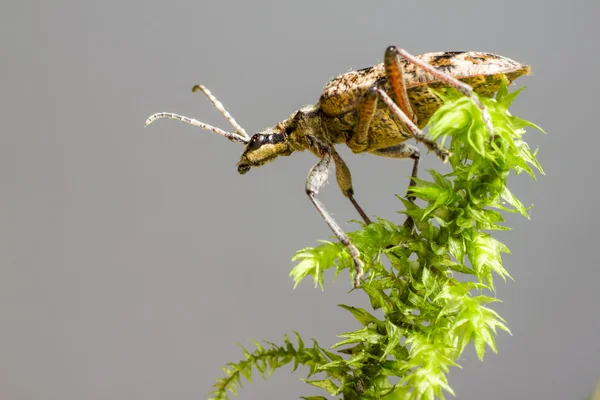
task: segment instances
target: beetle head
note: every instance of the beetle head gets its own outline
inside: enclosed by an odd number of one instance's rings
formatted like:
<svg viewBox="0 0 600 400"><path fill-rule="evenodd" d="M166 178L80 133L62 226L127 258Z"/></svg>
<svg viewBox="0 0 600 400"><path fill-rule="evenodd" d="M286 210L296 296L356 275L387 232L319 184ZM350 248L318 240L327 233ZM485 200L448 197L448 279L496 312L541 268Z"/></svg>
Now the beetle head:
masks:
<svg viewBox="0 0 600 400"><path fill-rule="evenodd" d="M258 167L273 160L278 156L289 156L293 151L290 145L288 135L285 130L280 125L275 128L269 128L252 136L245 149L237 165L239 174L244 174L249 171L251 167Z"/></svg>

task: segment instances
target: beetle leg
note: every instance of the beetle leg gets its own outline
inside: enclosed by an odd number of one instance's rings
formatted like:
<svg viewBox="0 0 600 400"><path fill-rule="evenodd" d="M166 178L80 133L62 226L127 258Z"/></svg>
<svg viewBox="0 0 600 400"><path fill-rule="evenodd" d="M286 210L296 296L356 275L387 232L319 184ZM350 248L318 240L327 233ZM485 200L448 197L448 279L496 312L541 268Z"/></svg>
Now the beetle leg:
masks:
<svg viewBox="0 0 600 400"><path fill-rule="evenodd" d="M329 174L329 169L331 162L332 156L328 150L325 150L320 161L311 168L307 177L305 189L309 198L327 224L341 243L347 247L353 260L355 272L353 283L355 288L359 286L361 278L363 274L363 263L360 259L360 254L357 248L353 245L348 237L325 209L323 205L317 200L315 196L326 181Z"/></svg>
<svg viewBox="0 0 600 400"><path fill-rule="evenodd" d="M237 133L229 132L194 119L183 116L174 113L162 112L151 115L145 122L145 126L147 126L157 119L167 118L180 121L190 125L202 128L208 130L212 131L227 138L228 139L233 142L247 144L249 140L248 138Z"/></svg>
<svg viewBox="0 0 600 400"><path fill-rule="evenodd" d="M385 148L372 151L372 153L381 156L401 159L406 158L410 158L414 160L413 167L406 197L410 201L414 203L415 197L410 195L410 188L416 185L415 177L417 178L420 156L420 152L418 148L414 146L404 143L403 143ZM407 217L404 225L410 229L415 225L411 217Z"/></svg>
<svg viewBox="0 0 600 400"><path fill-rule="evenodd" d="M483 120L490 133L490 142L494 136L494 132L489 112L487 108L474 93L472 87L462 82L450 75L442 72L430 65L418 59L403 49L399 49L394 46L390 46L386 50L385 56L388 57L388 53L393 54L397 54L413 64L421 68L430 74L442 81L449 86L455 88L470 99L481 111ZM403 109L401 101L396 99L401 109L409 116L412 114ZM406 94L406 90L404 87L404 94ZM387 72L387 64L386 66L386 74Z"/></svg>
<svg viewBox="0 0 600 400"><path fill-rule="evenodd" d="M379 88L373 89L376 91L384 102L408 129L416 140L423 143L430 151L434 151L436 154L443 162L447 162L447 161L451 154L448 150L441 146L436 142L425 137L424 133L417 127L414 123L399 107L390 97L385 91Z"/></svg>
<svg viewBox="0 0 600 400"><path fill-rule="evenodd" d="M391 87L393 93L393 97L396 103L403 112L410 118L412 122L417 122L417 118L410 104L406 87L405 82L403 69L399 59L399 54L397 48L393 46L391 46L386 49L384 56L384 65L386 78Z"/></svg>
<svg viewBox="0 0 600 400"><path fill-rule="evenodd" d="M350 171L348 167L344 161L334 149L331 149L331 155L332 155L336 170L336 177L338 185L343 193L351 202L357 211L363 219L367 225L372 222L354 198L354 191L352 185L352 180Z"/></svg>
<svg viewBox="0 0 600 400"><path fill-rule="evenodd" d="M377 107L377 93L372 86L363 95L358 106L358 121L351 136L346 143L351 150L355 153L359 153L365 151L368 146L368 134L371 123Z"/></svg>
<svg viewBox="0 0 600 400"><path fill-rule="evenodd" d="M436 150L441 159L446 160L449 154L445 149L439 147L437 143L424 137L423 133L418 129L402 109L383 91L374 86L364 92L358 107L358 121L352 136L348 139L347 144L353 152L358 153L365 151L368 147L368 135L370 127L377 105L379 94L383 97L384 102L386 102L405 124L411 124L414 129L409 129L417 140L422 141L431 150ZM373 151L372 153L383 156L395 158L412 158L414 162L409 187L416 185L415 178L417 177L420 154L418 148L407 144L401 144ZM332 154L336 165L336 173L341 190L351 201L366 223L371 222L353 198L353 193L350 173L346 165L336 152ZM404 225L412 227L412 219L408 218ZM414 197L407 194L408 201L414 201ZM393 75L395 70L391 67ZM412 112L409 104L408 109ZM389 59L388 63L393 64ZM402 90L405 90L402 83ZM386 51L386 56L390 57Z"/></svg>
<svg viewBox="0 0 600 400"><path fill-rule="evenodd" d="M420 152L418 148L414 146L404 143L399 144L385 148L379 149L372 151L372 153L381 156L392 158L399 158L397 159L410 158L414 160L413 168L411 175L411 180L409 184L409 188L416 185L414 178L417 178L420 156ZM414 201L414 197L409 196L409 193L407 193L407 198L412 201Z"/></svg>

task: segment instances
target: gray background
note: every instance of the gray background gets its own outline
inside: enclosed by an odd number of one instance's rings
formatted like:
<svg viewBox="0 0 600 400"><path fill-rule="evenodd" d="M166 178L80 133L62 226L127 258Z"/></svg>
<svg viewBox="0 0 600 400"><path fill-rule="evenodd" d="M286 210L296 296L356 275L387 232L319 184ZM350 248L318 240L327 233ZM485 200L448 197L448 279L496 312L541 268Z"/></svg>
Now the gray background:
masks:
<svg viewBox="0 0 600 400"><path fill-rule="evenodd" d="M210 88L250 133L279 121L304 104L315 102L329 77L379 62L387 45L396 44L414 53L467 49L493 52L533 65L534 75L517 81L529 87L516 102L512 111L545 127L549 136L530 130L528 142L541 148L539 157L548 175L534 182L524 176L510 179L513 190L527 204L536 203L530 220L511 214L507 223L515 229L500 237L513 251L504 264L516 281L498 282L498 296L505 301L495 306L515 335L499 334L499 355L488 352L483 364L468 350L448 378L459 399L581 399L590 394L600 373L598 298L598 213L596 193L599 137L597 127L599 7L597 1L464 1L442 2L395 1L211 2L203 0L167 2L3 1L0 22L1 65L0 202L0 400L162 399L201 399L221 372L218 366L241 357L236 343L251 338L281 342L283 333L295 330L328 346L336 341L335 334L357 328L356 322L335 304L367 305L362 292L346 293L351 286L345 274L334 285L329 274L325 293L306 282L293 292L289 273L292 252L331 235L304 194L304 178L316 159L311 154L297 154L240 177L234 168L242 148L214 134L168 120L142 128L148 114L170 110L227 128L227 124L203 96L189 92L193 84L202 83ZM352 154L342 151L353 173L357 198L369 214L401 221L395 212L403 207L393 196L404 190L411 163ZM291 375L289 367L265 382L260 379L243 387L240 398L289 398L322 393L298 381L306 371ZM340 222L358 217L332 181L320 197ZM440 165L432 155L425 160L425 168Z"/></svg>

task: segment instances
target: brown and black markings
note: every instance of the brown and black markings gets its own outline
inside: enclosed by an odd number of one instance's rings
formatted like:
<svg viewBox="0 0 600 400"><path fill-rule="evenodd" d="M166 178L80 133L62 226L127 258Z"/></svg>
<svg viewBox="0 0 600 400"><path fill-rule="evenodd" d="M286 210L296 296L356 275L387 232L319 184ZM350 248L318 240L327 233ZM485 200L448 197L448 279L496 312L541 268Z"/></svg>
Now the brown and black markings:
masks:
<svg viewBox="0 0 600 400"><path fill-rule="evenodd" d="M170 118L217 133L234 142L245 143L246 147L237 165L239 174L245 174L253 167L264 165L279 156L288 156L297 151L309 150L321 160L310 169L305 185L307 195L327 224L337 237L348 249L354 263L354 287L360 284L364 264L357 249L315 196L327 179L331 164L335 164L337 182L342 192L352 203L365 222L370 224L370 219L355 200L350 171L335 149L335 145L344 143L355 153L367 152L378 156L413 159L412 177L417 177L420 154L418 148L404 142L411 138L422 143L445 162L451 153L426 137L421 130L442 103L432 90L450 86L456 88L471 99L481 111L492 140L493 130L487 109L473 93L484 96L493 96L499 88L504 75L509 82L530 73L530 67L499 55L474 51L429 53L414 56L391 45L385 52L383 63L343 74L331 80L325 87L317 104L302 108L283 121L250 137L207 89L198 85L192 90L203 92L234 128L236 132L228 132L196 120L173 113L157 113L148 118L146 125L159 118ZM412 221L408 219L406 225L412 229ZM413 178L408 186L415 184Z"/></svg>

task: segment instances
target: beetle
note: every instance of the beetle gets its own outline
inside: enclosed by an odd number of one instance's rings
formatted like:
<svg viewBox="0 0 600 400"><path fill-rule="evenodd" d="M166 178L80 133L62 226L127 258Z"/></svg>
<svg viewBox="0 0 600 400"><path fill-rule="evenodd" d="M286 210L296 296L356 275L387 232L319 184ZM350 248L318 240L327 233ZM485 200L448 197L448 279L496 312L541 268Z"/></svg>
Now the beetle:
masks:
<svg viewBox="0 0 600 400"><path fill-rule="evenodd" d="M415 184L420 156L419 148L404 142L412 138L422 143L446 163L451 152L424 136L421 130L443 102L433 91L452 86L469 97L480 110L492 141L494 135L489 113L477 95L492 97L504 78L510 83L521 76L530 74L530 67L505 57L489 53L470 51L428 53L414 56L402 49L390 45L385 51L383 63L343 74L330 81L325 87L317 103L301 108L282 121L257 133L250 137L205 86L197 85L191 90L203 92L234 128L236 132L230 132L178 114L162 112L149 116L146 126L157 119L168 118L213 131L234 142L242 143L246 146L237 165L238 173L244 174L254 167L262 166L280 156L289 156L295 152L308 150L320 159L310 170L305 185L306 194L335 235L348 249L354 264L354 288L359 286L364 266L358 250L315 196L327 179L331 163L335 164L337 183L345 197L349 199L367 225L372 222L355 200L350 170L335 149L335 145L344 143L355 153L365 152L384 157L413 159L413 166L409 187Z"/></svg>

